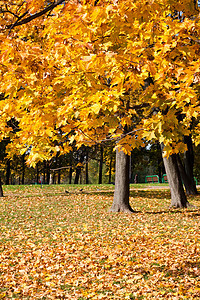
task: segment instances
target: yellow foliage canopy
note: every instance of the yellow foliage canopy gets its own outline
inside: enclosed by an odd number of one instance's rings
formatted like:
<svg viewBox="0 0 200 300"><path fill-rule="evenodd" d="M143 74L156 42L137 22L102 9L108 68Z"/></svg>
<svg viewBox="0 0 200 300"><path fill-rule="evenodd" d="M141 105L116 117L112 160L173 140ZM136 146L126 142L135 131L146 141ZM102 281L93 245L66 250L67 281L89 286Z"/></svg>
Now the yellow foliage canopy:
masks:
<svg viewBox="0 0 200 300"><path fill-rule="evenodd" d="M92 144L103 139L118 139L118 144L128 153L133 148L142 145L145 140L158 140L165 143L169 153L183 151L184 147L181 144L182 136L192 133L195 142L199 143L199 127L190 124L198 124L199 114L200 62L199 58L200 48L199 36L200 32L200 21L197 7L190 1L151 0L147 1L116 0L84 1L56 1L47 6L46 1L32 1L8 1L1 1L0 38L0 71L2 100L0 102L0 140L9 135L13 143L10 147L10 153L32 147L29 163L42 159L47 159L58 152L56 146L60 145L59 150L62 153L70 150L70 141L75 140L78 146L82 144ZM18 123L18 131L10 136L11 129L6 123L13 117Z"/></svg>

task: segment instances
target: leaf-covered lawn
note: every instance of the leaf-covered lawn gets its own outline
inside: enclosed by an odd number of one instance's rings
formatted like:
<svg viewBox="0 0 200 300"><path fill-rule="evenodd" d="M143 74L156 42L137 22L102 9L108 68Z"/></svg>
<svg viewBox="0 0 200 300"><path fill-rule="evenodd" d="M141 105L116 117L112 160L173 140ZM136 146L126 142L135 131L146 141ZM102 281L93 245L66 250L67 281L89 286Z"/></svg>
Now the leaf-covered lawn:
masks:
<svg viewBox="0 0 200 300"><path fill-rule="evenodd" d="M113 191L113 186L83 186L79 187L59 186L27 186L14 186L4 188L5 197L0 198L0 299L124 299L200 299L200 208L190 210L168 210L170 199L169 189L161 189L137 190L133 188L131 192L131 204L136 213L130 215L109 213L108 210L112 203ZM199 207L200 196L189 198L190 202Z"/></svg>

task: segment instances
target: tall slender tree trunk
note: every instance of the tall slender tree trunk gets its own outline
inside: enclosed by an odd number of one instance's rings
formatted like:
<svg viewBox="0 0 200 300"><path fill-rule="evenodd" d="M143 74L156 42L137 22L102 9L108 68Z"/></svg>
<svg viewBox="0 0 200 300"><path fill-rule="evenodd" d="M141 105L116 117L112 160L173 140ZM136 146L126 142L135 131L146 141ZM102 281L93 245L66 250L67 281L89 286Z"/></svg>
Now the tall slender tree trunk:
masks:
<svg viewBox="0 0 200 300"><path fill-rule="evenodd" d="M56 172L53 172L53 180L52 178L53 184L56 184Z"/></svg>
<svg viewBox="0 0 200 300"><path fill-rule="evenodd" d="M74 184L78 184L81 172L81 167L77 167L76 169L76 173L74 181Z"/></svg>
<svg viewBox="0 0 200 300"><path fill-rule="evenodd" d="M103 147L104 146L100 145L100 156L99 171L99 184L102 184L102 180L103 168Z"/></svg>
<svg viewBox="0 0 200 300"><path fill-rule="evenodd" d="M22 155L22 182L21 180L22 184L23 185L24 185L25 179L25 155Z"/></svg>
<svg viewBox="0 0 200 300"><path fill-rule="evenodd" d="M111 212L125 212L130 213L134 212L129 203L129 172L130 160L129 156L124 153L124 152L117 149L116 152L116 160L115 181L115 186L114 197L113 201L112 206L110 209Z"/></svg>
<svg viewBox="0 0 200 300"><path fill-rule="evenodd" d="M132 163L131 154L129 157L129 183L132 183Z"/></svg>
<svg viewBox="0 0 200 300"><path fill-rule="evenodd" d="M58 170L58 184L62 183L61 182L61 172L62 171Z"/></svg>
<svg viewBox="0 0 200 300"><path fill-rule="evenodd" d="M168 180L171 193L171 203L170 207L179 208L185 208L189 206L189 201L188 203L187 198L184 191L183 186L181 179L181 177L178 166L177 159L175 154L171 155L167 158L163 156L163 160ZM161 147L163 151L164 146L162 144Z"/></svg>
<svg viewBox="0 0 200 300"><path fill-rule="evenodd" d="M73 171L72 167L70 167L69 172L69 184L73 183L72 182L72 177Z"/></svg>
<svg viewBox="0 0 200 300"><path fill-rule="evenodd" d="M157 155L158 159L157 157L158 170L159 182L162 183L162 174L163 162L161 152L160 146L158 141L157 145L157 147L158 157Z"/></svg>
<svg viewBox="0 0 200 300"><path fill-rule="evenodd" d="M6 185L9 185L10 184L10 180L11 170L10 160L8 158L7 162L6 175Z"/></svg>
<svg viewBox="0 0 200 300"><path fill-rule="evenodd" d="M37 163L36 166L36 183L39 184L39 168Z"/></svg>
<svg viewBox="0 0 200 300"><path fill-rule="evenodd" d="M177 161L178 165L182 180L184 184L186 191L187 195L194 195L198 194L197 190L196 185L194 182L194 179L188 176L182 162L179 154L177 154Z"/></svg>
<svg viewBox="0 0 200 300"><path fill-rule="evenodd" d="M86 161L85 176L85 180L86 184L89 184L89 175L88 160L88 150L86 153Z"/></svg>
<svg viewBox="0 0 200 300"><path fill-rule="evenodd" d="M46 182L46 172L47 170L46 165L46 161L43 161L43 184L47 183Z"/></svg>
<svg viewBox="0 0 200 300"><path fill-rule="evenodd" d="M184 165L186 174L189 180L190 189L188 189L188 193L192 195L194 195L198 194L195 181L194 178L193 167L194 169L194 155L192 139L191 135L187 136L184 136L184 141L186 145L187 143L187 151L185 151L184 156Z"/></svg>
<svg viewBox="0 0 200 300"><path fill-rule="evenodd" d="M0 197L3 197L3 191L1 179L1 175L0 177Z"/></svg>
<svg viewBox="0 0 200 300"><path fill-rule="evenodd" d="M109 184L111 184L112 174L112 155L110 159L109 170Z"/></svg>
<svg viewBox="0 0 200 300"><path fill-rule="evenodd" d="M53 183L53 175L54 171L53 174L51 171L50 174L49 185L52 185Z"/></svg>

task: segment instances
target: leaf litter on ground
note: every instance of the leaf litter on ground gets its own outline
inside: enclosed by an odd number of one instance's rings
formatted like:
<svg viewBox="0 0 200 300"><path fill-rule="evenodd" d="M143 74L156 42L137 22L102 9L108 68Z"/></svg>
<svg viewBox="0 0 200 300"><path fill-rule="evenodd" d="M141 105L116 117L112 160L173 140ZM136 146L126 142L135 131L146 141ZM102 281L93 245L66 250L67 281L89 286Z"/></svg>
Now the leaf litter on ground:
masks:
<svg viewBox="0 0 200 300"><path fill-rule="evenodd" d="M168 210L170 202L170 194L168 189L131 190L131 197L130 202L136 213L131 214L113 213L107 212L112 202L113 193L108 186L102 186L100 191L93 193L96 188L84 186L80 193L75 187L65 186L71 193L65 195L64 187L53 185L42 188L33 186L19 187L5 190L5 197L1 198L0 209L0 299L146 299L200 299L200 235L199 231L200 219L200 209ZM200 196L196 196L189 199L192 204L199 207Z"/></svg>

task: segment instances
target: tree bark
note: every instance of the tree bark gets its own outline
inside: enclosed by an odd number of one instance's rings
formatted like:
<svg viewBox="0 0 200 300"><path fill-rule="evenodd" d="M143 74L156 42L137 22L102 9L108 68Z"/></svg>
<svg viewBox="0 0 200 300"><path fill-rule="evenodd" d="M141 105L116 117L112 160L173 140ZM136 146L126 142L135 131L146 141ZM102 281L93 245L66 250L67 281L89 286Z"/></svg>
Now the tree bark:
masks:
<svg viewBox="0 0 200 300"><path fill-rule="evenodd" d="M43 184L47 183L46 182L46 161L44 161L43 164Z"/></svg>
<svg viewBox="0 0 200 300"><path fill-rule="evenodd" d="M0 177L0 197L3 197L3 191L2 187L1 176Z"/></svg>
<svg viewBox="0 0 200 300"><path fill-rule="evenodd" d="M184 136L184 141L187 145L187 151L185 151L184 156L184 165L186 174L189 180L190 189L188 189L189 194L194 195L198 194L195 181L194 178L193 167L194 169L194 155L192 139L191 135L187 136Z"/></svg>
<svg viewBox="0 0 200 300"><path fill-rule="evenodd" d="M36 183L39 184L39 168L37 163L36 166Z"/></svg>
<svg viewBox="0 0 200 300"><path fill-rule="evenodd" d="M53 183L53 174L51 172L50 175L49 185L52 185Z"/></svg>
<svg viewBox="0 0 200 300"><path fill-rule="evenodd" d="M73 171L72 167L70 167L69 172L69 184L73 183L72 182L72 175Z"/></svg>
<svg viewBox="0 0 200 300"><path fill-rule="evenodd" d="M194 183L194 178L189 177L186 173L186 171L184 167L179 154L177 154L177 160L179 171L181 175L181 177L185 187L187 195L194 195L198 194L195 182Z"/></svg>
<svg viewBox="0 0 200 300"><path fill-rule="evenodd" d="M24 185L25 179L25 155L22 155L22 185Z"/></svg>
<svg viewBox="0 0 200 300"><path fill-rule="evenodd" d="M58 170L58 184L62 183L61 182L61 172L62 171ZM59 163L59 165L60 165L60 164Z"/></svg>
<svg viewBox="0 0 200 300"><path fill-rule="evenodd" d="M11 169L10 162L9 158L7 161L6 176L6 185L9 185L10 181Z"/></svg>
<svg viewBox="0 0 200 300"><path fill-rule="evenodd" d="M74 184L78 184L81 172L81 167L77 167L76 169L76 173L74 181Z"/></svg>
<svg viewBox="0 0 200 300"><path fill-rule="evenodd" d="M171 203L170 207L179 208L185 208L189 206L190 205L188 201L184 191L183 186L181 179L181 177L178 166L177 159L175 154L168 156L168 158L164 157L163 156L163 160L168 180L171 193ZM164 146L162 145L161 147L163 151Z"/></svg>
<svg viewBox="0 0 200 300"><path fill-rule="evenodd" d="M110 159L109 170L109 184L111 184L112 174L112 155Z"/></svg>
<svg viewBox="0 0 200 300"><path fill-rule="evenodd" d="M158 141L157 146L157 152L158 156L157 156L158 158L157 159L158 169L159 183L162 183L162 174L163 162L161 152L160 146Z"/></svg>
<svg viewBox="0 0 200 300"><path fill-rule="evenodd" d="M118 148L116 151L116 160L115 181L115 186L114 197L113 201L112 206L110 209L111 212L125 212L130 213L134 212L129 203L129 172L130 160L129 156L122 151L118 151Z"/></svg>
<svg viewBox="0 0 200 300"><path fill-rule="evenodd" d="M86 184L89 184L89 176L88 161L88 150L86 153L86 161L85 176Z"/></svg>
<svg viewBox="0 0 200 300"><path fill-rule="evenodd" d="M100 145L100 156L99 171L99 184L102 184L102 180L103 168L103 147L104 146Z"/></svg>

